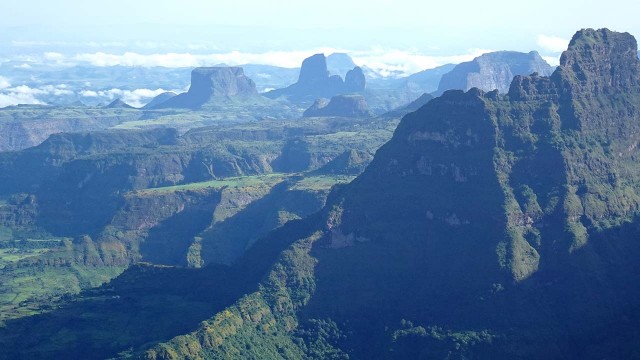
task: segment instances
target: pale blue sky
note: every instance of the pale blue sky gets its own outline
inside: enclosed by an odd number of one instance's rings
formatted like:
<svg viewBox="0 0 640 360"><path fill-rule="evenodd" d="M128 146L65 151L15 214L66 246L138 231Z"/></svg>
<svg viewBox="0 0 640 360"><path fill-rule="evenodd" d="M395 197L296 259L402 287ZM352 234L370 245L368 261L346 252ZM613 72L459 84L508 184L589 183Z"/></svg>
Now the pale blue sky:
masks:
<svg viewBox="0 0 640 360"><path fill-rule="evenodd" d="M261 1L244 0L222 1L187 0L116 0L104 1L82 0L2 0L0 4L0 50L6 58L8 52L38 52L123 54L130 51L139 54L157 54L171 52L198 54L222 53L234 50L253 53L330 48L351 51L402 51L429 56L451 56L475 53L479 50L537 50L547 56L557 56L558 50L578 29L586 27L606 27L640 36L639 5L632 0L584 1L540 0L533 2L498 0L472 1L344 0L304 1L267 0Z"/></svg>

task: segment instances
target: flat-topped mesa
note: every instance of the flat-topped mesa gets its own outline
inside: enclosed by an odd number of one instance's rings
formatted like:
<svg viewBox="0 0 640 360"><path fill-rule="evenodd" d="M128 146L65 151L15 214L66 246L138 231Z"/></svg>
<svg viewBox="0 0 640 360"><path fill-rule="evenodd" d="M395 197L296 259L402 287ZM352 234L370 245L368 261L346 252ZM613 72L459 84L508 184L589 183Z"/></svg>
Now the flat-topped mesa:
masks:
<svg viewBox="0 0 640 360"><path fill-rule="evenodd" d="M249 96L258 95L254 82L245 75L242 67L202 67L193 70L191 76L191 86L188 92L193 95L200 94L205 94L209 96L218 97Z"/></svg>
<svg viewBox="0 0 640 360"><path fill-rule="evenodd" d="M224 100L236 97L250 97L259 95L257 91L255 83L245 75L242 67L201 67L193 70L191 74L191 85L188 92L178 95L156 106L156 108L187 108L196 109L209 102Z"/></svg>

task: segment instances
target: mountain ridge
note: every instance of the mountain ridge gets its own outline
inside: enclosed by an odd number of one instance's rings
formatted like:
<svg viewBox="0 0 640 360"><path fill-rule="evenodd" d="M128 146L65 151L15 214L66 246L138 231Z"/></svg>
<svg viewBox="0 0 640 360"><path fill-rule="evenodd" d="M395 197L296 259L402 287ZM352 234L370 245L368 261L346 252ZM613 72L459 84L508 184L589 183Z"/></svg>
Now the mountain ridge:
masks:
<svg viewBox="0 0 640 360"><path fill-rule="evenodd" d="M314 219L318 234L295 241L265 276L258 291L244 297L191 334L184 335L148 350L144 359L172 359L187 355L209 357L230 354L256 357L261 351L282 358L312 357L359 358L555 358L599 358L609 353L617 357L631 358L640 333L631 330L636 323L640 288L631 285L640 279L633 258L640 253L638 225L640 170L633 165L640 155L633 145L640 121L640 92L636 41L629 35L590 29L578 31L551 78L534 75L515 78L508 95L472 89L466 92L451 90L403 118L392 139L379 150L362 176L332 192L320 219ZM606 333L606 329L626 329Z"/></svg>

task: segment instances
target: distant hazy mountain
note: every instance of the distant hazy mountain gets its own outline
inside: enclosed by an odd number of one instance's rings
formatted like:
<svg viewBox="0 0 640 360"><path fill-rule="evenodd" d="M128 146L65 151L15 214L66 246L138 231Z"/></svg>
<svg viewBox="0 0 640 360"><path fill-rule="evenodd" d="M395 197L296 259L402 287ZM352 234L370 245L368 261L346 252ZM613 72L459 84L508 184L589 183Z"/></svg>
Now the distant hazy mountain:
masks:
<svg viewBox="0 0 640 360"><path fill-rule="evenodd" d="M177 94L173 92L166 92L159 95L154 98L142 108L147 109L151 109L160 105L161 104L174 97L178 95Z"/></svg>
<svg viewBox="0 0 640 360"><path fill-rule="evenodd" d="M433 94L425 93L413 101L408 104L392 110L384 114L385 117L396 117L400 116L401 117L411 112L413 112L419 109L433 99Z"/></svg>
<svg viewBox="0 0 640 360"><path fill-rule="evenodd" d="M154 108L181 108L198 109L208 103L224 101L233 98L261 97L257 91L255 84L251 79L244 75L243 69L239 67L207 67L203 68L197 68L192 71L191 78L191 85L188 92L180 94L160 104Z"/></svg>
<svg viewBox="0 0 640 360"><path fill-rule="evenodd" d="M328 70L331 75L339 75L344 78L346 76L347 72L357 66L349 55L345 53L334 53L326 57L327 66Z"/></svg>
<svg viewBox="0 0 640 360"><path fill-rule="evenodd" d="M447 64L435 68L424 70L409 76L405 79L405 85L412 90L425 93L430 93L436 91L442 77L446 74L453 70L457 66L454 64Z"/></svg>
<svg viewBox="0 0 640 360"><path fill-rule="evenodd" d="M117 99L116 99L112 102L106 106L106 108L111 109L132 109L133 107L129 105L119 98Z"/></svg>
<svg viewBox="0 0 640 360"><path fill-rule="evenodd" d="M245 64L241 66L244 70L246 76L255 81L258 92L263 92L285 87L295 82L298 77L300 72L300 68L286 68L267 65L249 64Z"/></svg>
<svg viewBox="0 0 640 360"><path fill-rule="evenodd" d="M322 117L326 116L345 117L364 117L372 115L365 99L362 95L336 95L329 100L323 99L319 99L308 109L304 113L304 117Z"/></svg>
<svg viewBox="0 0 640 360"><path fill-rule="evenodd" d="M369 104L374 112L380 114L390 112L397 115L393 110L400 110L425 93L431 93L435 91L443 74L444 74L456 66L452 64L448 64L436 68L424 70L409 76L401 77L376 77L370 78L371 72L364 71L367 78L367 89L365 95Z"/></svg>
<svg viewBox="0 0 640 360"><path fill-rule="evenodd" d="M345 79L338 75L331 75L328 70L326 57L322 54L316 54L304 60L301 68L299 77L297 82L285 88L271 91L264 95L270 98L284 97L294 102L309 103L320 97L331 97L335 95L361 91L365 90L365 77L362 71L359 67L355 67L346 74Z"/></svg>
<svg viewBox="0 0 640 360"><path fill-rule="evenodd" d="M4 62L0 62L0 76L9 79L12 86L26 85L35 89L42 89L37 96L38 100L50 104L69 104L75 101L81 101L88 105L98 105L111 99L108 92L114 89L122 91L133 91L137 89L151 89L181 90L189 87L189 75L193 68L140 67L124 66L92 66L88 65L76 66L44 65L33 64L29 65L16 61ZM283 88L295 82L299 74L300 68L286 68L268 65L246 64L242 66L247 76L255 81L258 92L262 92L278 88ZM59 89L50 89L52 87L63 86ZM143 98L142 103L150 100Z"/></svg>
<svg viewBox="0 0 640 360"><path fill-rule="evenodd" d="M441 79L435 94L440 96L445 90L457 89L466 91L474 87L487 91L497 89L502 93L507 92L512 79L517 75L528 75L534 73L544 76L552 74L553 68L543 60L538 53L534 51L527 53L508 51L501 51L482 55L469 62L461 63L457 65L449 72L443 75Z"/></svg>

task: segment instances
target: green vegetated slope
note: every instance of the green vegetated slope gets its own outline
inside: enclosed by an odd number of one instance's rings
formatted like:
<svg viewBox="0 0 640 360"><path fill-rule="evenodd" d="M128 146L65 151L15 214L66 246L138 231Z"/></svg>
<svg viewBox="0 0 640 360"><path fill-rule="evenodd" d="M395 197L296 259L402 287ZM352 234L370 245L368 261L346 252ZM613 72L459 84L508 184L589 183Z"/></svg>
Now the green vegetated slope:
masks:
<svg viewBox="0 0 640 360"><path fill-rule="evenodd" d="M332 192L321 215L304 220L310 230L303 236L291 237L291 244L263 276L258 287L190 332L136 354L145 359L299 358L414 359L568 359L638 358L640 294L637 259L640 254L638 218L639 194L637 135L640 127L640 68L636 42L631 35L602 30L579 30L561 59L561 64L551 77L516 76L507 95L476 90L448 92L403 119L391 140L381 148L362 176Z"/></svg>
<svg viewBox="0 0 640 360"><path fill-rule="evenodd" d="M132 109L117 109L74 107L67 107L63 108L40 106L19 106L0 109L0 131L3 135L0 139L0 151L15 151L38 145L48 138L52 134L63 132L71 132L103 130L125 122L137 120L142 116L142 112Z"/></svg>
<svg viewBox="0 0 640 360"><path fill-rule="evenodd" d="M39 145L51 135L63 132L82 132L112 129L125 129L174 128L183 133L191 129L207 126L270 119L294 119L300 116L304 109L294 105L264 98L255 99L229 99L213 106L195 110L183 109L169 109L153 110L124 107L117 108L76 106L60 107L56 106L22 105L0 109L0 130L4 135L0 140L0 151L17 151Z"/></svg>
<svg viewBox="0 0 640 360"><path fill-rule="evenodd" d="M320 168L341 155L356 151L360 154L370 154L390 137L398 120L324 118L311 120L267 121L218 125L194 130L183 135L174 129L120 130L54 135L37 147L0 154L0 267L0 304L3 308L2 319L16 318L58 307L66 295L97 286L115 277L132 264L141 261L173 266L198 267L218 263L230 263L250 247L257 238L291 220L305 217L321 208L332 185L349 181L362 170L370 158L362 155L358 166L336 165L334 171L323 172ZM298 144L304 150L296 151L290 144Z"/></svg>

